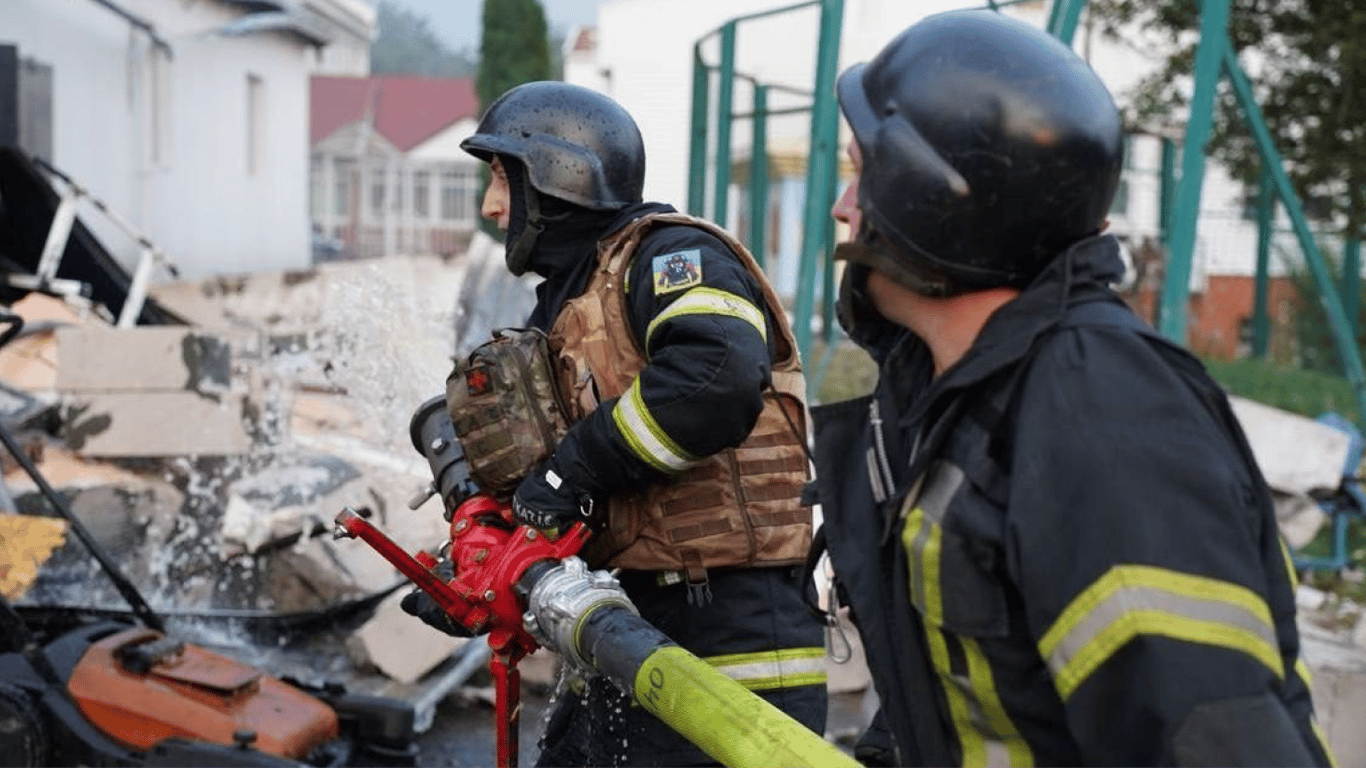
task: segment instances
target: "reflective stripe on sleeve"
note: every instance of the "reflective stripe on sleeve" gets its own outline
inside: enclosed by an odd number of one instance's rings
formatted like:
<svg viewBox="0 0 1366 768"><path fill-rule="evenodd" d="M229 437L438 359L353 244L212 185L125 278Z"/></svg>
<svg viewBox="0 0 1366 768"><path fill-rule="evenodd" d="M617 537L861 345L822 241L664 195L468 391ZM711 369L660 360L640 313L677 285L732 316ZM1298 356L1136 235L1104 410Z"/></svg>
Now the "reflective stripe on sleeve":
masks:
<svg viewBox="0 0 1366 768"><path fill-rule="evenodd" d="M621 396L613 410L613 420L621 436L636 455L659 470L673 474L684 470L699 460L676 445L662 429L649 412L640 394L640 382L638 377L626 393Z"/></svg>
<svg viewBox="0 0 1366 768"><path fill-rule="evenodd" d="M709 665L753 691L768 690L813 685L823 685L827 682L826 653L824 647L809 647L752 653L732 654L708 657L704 659Z"/></svg>
<svg viewBox="0 0 1366 768"><path fill-rule="evenodd" d="M653 319L647 328L645 336L645 347L648 349L654 333L659 326L675 318L685 315L718 315L736 318L751 324L767 342L767 328L763 312L752 303L734 294L716 289L703 286L693 288L684 293Z"/></svg>
<svg viewBox="0 0 1366 768"><path fill-rule="evenodd" d="M1240 651L1260 661L1282 679L1285 673L1269 608L1263 599L1247 588L1232 583L1151 566L1127 565L1113 567L1074 599L1039 641L1040 652L1054 674L1055 684L1063 700L1067 700L1086 679L1129 641L1141 635L1154 635Z"/></svg>

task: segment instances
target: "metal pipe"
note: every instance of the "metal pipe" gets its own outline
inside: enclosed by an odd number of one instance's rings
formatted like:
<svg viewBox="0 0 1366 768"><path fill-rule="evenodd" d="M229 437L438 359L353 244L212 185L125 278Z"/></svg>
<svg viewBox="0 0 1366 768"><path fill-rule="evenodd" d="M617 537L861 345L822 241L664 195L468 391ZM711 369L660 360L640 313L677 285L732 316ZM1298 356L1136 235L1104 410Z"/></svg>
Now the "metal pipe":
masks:
<svg viewBox="0 0 1366 768"><path fill-rule="evenodd" d="M752 125L750 183L749 249L761 268L765 265L766 250L767 216L769 201L769 174L767 144L767 109L769 88L765 85L755 84L753 94L754 115Z"/></svg>
<svg viewBox="0 0 1366 768"><path fill-rule="evenodd" d="M715 176L713 180L713 208L712 221L721 227L726 228L729 209L729 187L731 180L731 159L736 33L736 25L732 22L722 28L716 121L716 139Z"/></svg>
<svg viewBox="0 0 1366 768"><path fill-rule="evenodd" d="M1231 44L1223 32L1219 41L1223 54L1222 64L1245 115L1254 138L1281 202L1289 216L1319 293L1319 299L1325 311L1343 366L1345 377L1353 387L1359 415L1366 418L1366 375L1360 351L1338 295L1336 281L1328 269L1307 222L1302 205L1281 164L1280 157L1248 79L1237 59Z"/></svg>
<svg viewBox="0 0 1366 768"><path fill-rule="evenodd" d="M148 22L114 3L109 0L92 0L96 3L125 19L128 23L146 33L153 43L163 50L168 57L172 57L173 53L169 43L157 34L153 26Z"/></svg>

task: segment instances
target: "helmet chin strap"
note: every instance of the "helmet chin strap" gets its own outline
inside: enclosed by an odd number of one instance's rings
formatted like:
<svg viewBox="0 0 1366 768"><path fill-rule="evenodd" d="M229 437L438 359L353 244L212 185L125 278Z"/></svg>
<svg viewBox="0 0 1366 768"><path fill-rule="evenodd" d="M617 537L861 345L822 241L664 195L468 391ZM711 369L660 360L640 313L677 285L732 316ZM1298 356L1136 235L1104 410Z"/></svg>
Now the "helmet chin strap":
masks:
<svg viewBox="0 0 1366 768"><path fill-rule="evenodd" d="M544 231L545 223L541 215L538 194L530 182L529 175L520 161L504 157L502 165L509 178L510 218L505 254L506 265L513 275L520 276L526 273L538 237Z"/></svg>
<svg viewBox="0 0 1366 768"><path fill-rule="evenodd" d="M963 292L965 287L924 260L901 253L864 218L854 240L841 243L836 246L833 258L861 264L883 273L896 282L918 294L929 297L947 297Z"/></svg>

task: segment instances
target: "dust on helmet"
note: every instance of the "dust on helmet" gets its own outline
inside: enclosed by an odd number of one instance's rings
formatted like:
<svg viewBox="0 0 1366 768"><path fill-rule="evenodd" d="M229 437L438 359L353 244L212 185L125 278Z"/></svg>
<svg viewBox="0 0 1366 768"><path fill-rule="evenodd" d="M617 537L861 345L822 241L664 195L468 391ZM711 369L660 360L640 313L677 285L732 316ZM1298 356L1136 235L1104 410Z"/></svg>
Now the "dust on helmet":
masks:
<svg viewBox="0 0 1366 768"><path fill-rule="evenodd" d="M879 243L893 273L929 275L929 280L901 280L923 292L942 295L1003 285L1021 287L1069 245L1102 229L1122 170L1122 121L1110 93L1087 63L1046 31L989 9L934 14L904 30L867 63L848 68L838 79L837 96L864 160L858 190L863 223L860 241Z"/></svg>
<svg viewBox="0 0 1366 768"><path fill-rule="evenodd" d="M474 134L460 143L463 150L488 162L496 155L514 158L523 164L529 184L537 191L595 211L619 210L642 200L645 163L644 145L636 122L624 108L607 96L587 88L557 81L536 81L517 86L504 93L486 109Z"/></svg>

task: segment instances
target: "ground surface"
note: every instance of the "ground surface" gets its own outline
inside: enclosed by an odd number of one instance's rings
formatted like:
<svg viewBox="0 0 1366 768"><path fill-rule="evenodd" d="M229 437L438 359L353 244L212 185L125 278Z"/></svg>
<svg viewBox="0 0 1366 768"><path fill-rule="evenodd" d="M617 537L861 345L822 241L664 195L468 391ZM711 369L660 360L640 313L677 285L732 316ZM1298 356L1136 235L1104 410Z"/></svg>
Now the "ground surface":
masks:
<svg viewBox="0 0 1366 768"><path fill-rule="evenodd" d="M420 765L425 766L449 766L453 768L490 768L496 764L494 713L492 704L462 695L445 698L439 706L430 729L422 735ZM523 709L519 743L520 747L518 766L534 766L538 752L536 742L546 717L548 696L537 692L524 692L522 696ZM847 750L853 736L863 725L862 705L863 693L832 694L827 734Z"/></svg>

